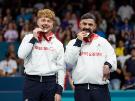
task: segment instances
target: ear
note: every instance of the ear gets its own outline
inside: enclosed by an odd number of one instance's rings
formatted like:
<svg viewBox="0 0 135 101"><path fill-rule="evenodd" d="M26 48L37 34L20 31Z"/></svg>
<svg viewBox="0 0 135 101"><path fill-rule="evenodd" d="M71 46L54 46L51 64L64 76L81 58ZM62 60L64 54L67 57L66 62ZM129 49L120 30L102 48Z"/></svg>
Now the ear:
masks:
<svg viewBox="0 0 135 101"><path fill-rule="evenodd" d="M81 20L79 23L79 29L81 29Z"/></svg>
<svg viewBox="0 0 135 101"><path fill-rule="evenodd" d="M94 30L96 30L97 26L96 22L94 25Z"/></svg>
<svg viewBox="0 0 135 101"><path fill-rule="evenodd" d="M37 19L37 26L40 26L39 19Z"/></svg>

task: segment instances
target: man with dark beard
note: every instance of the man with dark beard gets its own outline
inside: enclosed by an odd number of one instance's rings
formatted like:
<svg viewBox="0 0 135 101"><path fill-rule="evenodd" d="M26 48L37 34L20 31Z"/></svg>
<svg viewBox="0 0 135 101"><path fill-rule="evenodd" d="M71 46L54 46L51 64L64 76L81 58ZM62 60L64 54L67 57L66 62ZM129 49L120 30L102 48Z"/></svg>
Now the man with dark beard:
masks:
<svg viewBox="0 0 135 101"><path fill-rule="evenodd" d="M80 29L80 32L77 34L77 38L70 41L67 46L66 48L65 57L65 61L67 65L71 65L73 67L72 76L75 88L75 94L74 92L75 101L109 101L111 100L108 88L108 86L109 80L108 82L110 71L116 70L116 64L117 64L116 60L116 56L114 50L107 40L101 37L94 33L96 29L96 20L94 15L90 13L85 13L87 14L82 15L81 20L79 25Z"/></svg>

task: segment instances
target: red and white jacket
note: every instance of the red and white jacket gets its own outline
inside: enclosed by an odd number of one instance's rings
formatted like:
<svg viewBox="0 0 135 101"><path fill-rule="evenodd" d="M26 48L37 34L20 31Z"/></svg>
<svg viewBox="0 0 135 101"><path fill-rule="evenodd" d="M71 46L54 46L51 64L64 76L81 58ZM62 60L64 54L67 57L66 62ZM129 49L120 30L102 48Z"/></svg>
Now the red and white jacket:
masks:
<svg viewBox="0 0 135 101"><path fill-rule="evenodd" d="M33 38L33 34L27 34L22 41L18 50L18 56L23 59L24 59L24 65L26 74L33 75L45 76L54 75L57 71L58 73L58 84L62 86L63 88L64 84L65 69L64 60L64 49L62 43L58 40L56 38L53 34L52 37L50 41L47 41L43 39L42 41L34 44L34 45L29 41Z"/></svg>
<svg viewBox="0 0 135 101"><path fill-rule="evenodd" d="M109 62L112 66L111 71L112 71L116 70L117 66L115 51L114 50L110 44L107 40L95 34L94 35L91 42L82 42L81 47L74 46L76 39L71 40L66 47L65 58L65 60L66 64L71 65L73 67L72 76L74 83L75 84L91 83L92 84L102 84L100 85L106 84L110 81L107 81L109 80L103 81L103 66L105 62Z"/></svg>

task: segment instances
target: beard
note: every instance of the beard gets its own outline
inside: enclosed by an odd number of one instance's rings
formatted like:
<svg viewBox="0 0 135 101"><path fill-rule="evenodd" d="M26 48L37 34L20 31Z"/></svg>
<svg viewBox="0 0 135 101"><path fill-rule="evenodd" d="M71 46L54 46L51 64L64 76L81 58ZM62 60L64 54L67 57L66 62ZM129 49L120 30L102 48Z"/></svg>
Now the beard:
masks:
<svg viewBox="0 0 135 101"><path fill-rule="evenodd" d="M92 33L92 29L88 28L90 29L86 28L83 28L82 30L89 33Z"/></svg>
<svg viewBox="0 0 135 101"><path fill-rule="evenodd" d="M86 32L86 37L88 37L93 33L92 29L88 28L90 29L86 28L84 28L81 30Z"/></svg>

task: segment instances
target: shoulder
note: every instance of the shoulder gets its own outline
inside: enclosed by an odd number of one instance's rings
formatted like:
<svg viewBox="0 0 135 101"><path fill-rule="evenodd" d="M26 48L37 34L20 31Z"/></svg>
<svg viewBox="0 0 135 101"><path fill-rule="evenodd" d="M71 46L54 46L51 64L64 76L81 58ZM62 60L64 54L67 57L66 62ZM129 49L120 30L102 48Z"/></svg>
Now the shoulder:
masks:
<svg viewBox="0 0 135 101"><path fill-rule="evenodd" d="M108 40L98 35L97 36L97 40L102 43L106 43L107 42L108 44Z"/></svg>
<svg viewBox="0 0 135 101"><path fill-rule="evenodd" d="M98 43L99 43L104 47L112 47L112 46L107 39L104 38L99 36L98 39Z"/></svg>
<svg viewBox="0 0 135 101"><path fill-rule="evenodd" d="M23 40L30 40L33 36L33 34L28 34L24 36Z"/></svg>
<svg viewBox="0 0 135 101"><path fill-rule="evenodd" d="M55 37L54 37L53 41L53 45L54 43L57 47L64 48L62 42Z"/></svg>
<svg viewBox="0 0 135 101"><path fill-rule="evenodd" d="M25 38L30 38L28 37L32 38L33 36L32 32L31 34L27 34L26 33Z"/></svg>
<svg viewBox="0 0 135 101"><path fill-rule="evenodd" d="M73 39L69 41L68 45L73 45L75 43L76 39Z"/></svg>

